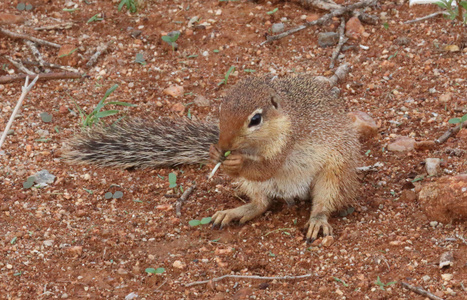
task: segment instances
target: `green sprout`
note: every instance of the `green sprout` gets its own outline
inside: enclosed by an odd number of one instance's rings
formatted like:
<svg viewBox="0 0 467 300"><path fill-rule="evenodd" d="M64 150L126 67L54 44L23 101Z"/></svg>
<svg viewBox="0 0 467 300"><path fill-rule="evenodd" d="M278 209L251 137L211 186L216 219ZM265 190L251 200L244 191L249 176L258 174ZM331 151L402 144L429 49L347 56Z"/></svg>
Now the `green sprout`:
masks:
<svg viewBox="0 0 467 300"><path fill-rule="evenodd" d="M278 8L273 9L272 11L268 11L267 14L270 15L271 15L277 12L278 10Z"/></svg>
<svg viewBox="0 0 467 300"><path fill-rule="evenodd" d="M209 224L211 222L212 218L210 217L205 217L200 220L196 220L196 219L189 221L189 225L193 227L195 227L201 225Z"/></svg>
<svg viewBox="0 0 467 300"><path fill-rule="evenodd" d="M222 84L226 85L228 82L229 77L231 73L235 71L236 67L235 66L231 66L224 76L224 78L219 84L218 82L218 86L222 85Z"/></svg>
<svg viewBox="0 0 467 300"><path fill-rule="evenodd" d="M158 269L150 268L146 268L145 271L146 273L151 274L161 274L165 272L165 269L163 268L156 268Z"/></svg>
<svg viewBox="0 0 467 300"><path fill-rule="evenodd" d="M379 276L378 275L376 282L375 280L375 284L379 286L382 290L385 290L385 287L387 287L396 283L397 283L396 281L388 282L389 283L384 283L381 281Z"/></svg>
<svg viewBox="0 0 467 300"><path fill-rule="evenodd" d="M121 0L121 1L118 7L118 11L121 11L124 5L125 6L126 6L128 11L129 10L132 14L133 13L137 12L137 6L135 0Z"/></svg>
<svg viewBox="0 0 467 300"><path fill-rule="evenodd" d="M460 118L453 118L448 121L449 123L454 124L460 124L459 126L461 130L462 128L463 123L467 121L467 114L466 114Z"/></svg>
<svg viewBox="0 0 467 300"><path fill-rule="evenodd" d="M177 39L179 38L180 34L179 32L174 32L174 33L163 36L162 35L162 40L166 42L170 45L172 46L172 50L175 51L176 43Z"/></svg>
<svg viewBox="0 0 467 300"><path fill-rule="evenodd" d="M100 122L102 118L117 114L120 111L116 110L107 110L101 111L104 107L106 105L132 106L136 106L136 105L124 102L117 101L105 102L109 95L118 88L118 83L109 88L102 99L93 110L90 114L86 115L86 114L78 105L75 100L75 105L76 105L80 115L83 127L90 127L96 123Z"/></svg>
<svg viewBox="0 0 467 300"><path fill-rule="evenodd" d="M446 10L445 17L450 20L455 20L453 19L459 18L459 20L465 24L467 23L467 13L463 13L462 10L463 9L467 10L467 1L453 0L441 0L439 1L434 3L437 5L441 8ZM456 1L457 5L455 8L452 4Z"/></svg>

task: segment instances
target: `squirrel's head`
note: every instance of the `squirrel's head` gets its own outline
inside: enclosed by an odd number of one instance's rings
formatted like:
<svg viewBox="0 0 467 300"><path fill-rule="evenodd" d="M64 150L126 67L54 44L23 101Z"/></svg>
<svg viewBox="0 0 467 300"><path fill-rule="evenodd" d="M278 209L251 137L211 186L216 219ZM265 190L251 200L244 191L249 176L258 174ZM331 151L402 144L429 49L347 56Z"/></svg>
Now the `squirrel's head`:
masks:
<svg viewBox="0 0 467 300"><path fill-rule="evenodd" d="M220 133L218 145L222 151L240 151L246 154L257 155L269 159L283 150L287 142L291 126L290 118L284 113L282 106L283 105L281 97L266 82L266 78L250 78L235 85L228 93L223 100L220 109Z"/></svg>

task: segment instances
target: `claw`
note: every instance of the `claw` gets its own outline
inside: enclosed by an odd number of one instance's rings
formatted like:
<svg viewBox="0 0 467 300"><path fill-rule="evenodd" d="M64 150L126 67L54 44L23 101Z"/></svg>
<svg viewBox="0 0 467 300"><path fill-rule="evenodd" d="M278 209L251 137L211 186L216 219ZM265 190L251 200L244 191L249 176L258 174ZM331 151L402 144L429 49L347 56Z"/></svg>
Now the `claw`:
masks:
<svg viewBox="0 0 467 300"><path fill-rule="evenodd" d="M325 236L332 235L332 228L328 222L327 220L327 216L325 215L317 215L310 217L310 218L307 224L308 226L308 230L306 235L307 239L312 239L313 241L317 239L320 232L322 229L322 234L323 238Z"/></svg>

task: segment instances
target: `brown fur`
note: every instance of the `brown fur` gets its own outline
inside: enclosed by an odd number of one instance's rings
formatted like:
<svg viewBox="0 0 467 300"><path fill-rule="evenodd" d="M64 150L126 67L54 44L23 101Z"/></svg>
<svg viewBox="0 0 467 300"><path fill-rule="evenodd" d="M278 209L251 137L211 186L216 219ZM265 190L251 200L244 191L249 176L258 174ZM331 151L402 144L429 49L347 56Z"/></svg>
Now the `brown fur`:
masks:
<svg viewBox="0 0 467 300"><path fill-rule="evenodd" d="M307 76L299 76L277 79L263 78L249 79L235 86L222 103L220 114L220 135L219 142L211 151L211 156L215 159L223 159L222 153L232 151L223 163L225 171L238 179L240 190L250 197L251 203L237 208L218 212L212 218L215 225L224 226L237 218L243 223L263 213L267 210L273 198L281 198L291 203L294 198L313 198L313 206L309 222L307 239L315 239L321 229L324 235L332 234L332 229L326 218L333 212L347 205L355 198L358 184L356 174L359 152L359 145L356 134L344 112L342 103L330 95L320 81ZM250 117L258 110L262 112L263 118L262 124L249 128Z"/></svg>

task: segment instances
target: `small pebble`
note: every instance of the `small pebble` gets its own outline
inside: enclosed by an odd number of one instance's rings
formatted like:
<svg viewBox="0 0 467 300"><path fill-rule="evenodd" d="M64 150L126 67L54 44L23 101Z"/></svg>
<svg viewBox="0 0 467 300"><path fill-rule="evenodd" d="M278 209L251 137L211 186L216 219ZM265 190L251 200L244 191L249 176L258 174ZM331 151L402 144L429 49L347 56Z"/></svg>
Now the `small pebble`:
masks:
<svg viewBox="0 0 467 300"><path fill-rule="evenodd" d="M186 264L178 260L176 260L175 262L174 260L173 267L179 269L184 269L186 266Z"/></svg>
<svg viewBox="0 0 467 300"><path fill-rule="evenodd" d="M441 274L441 278L446 281L449 281L453 279L453 274Z"/></svg>
<svg viewBox="0 0 467 300"><path fill-rule="evenodd" d="M276 23L272 25L271 30L274 33L278 33L282 32L285 28L284 24L282 23Z"/></svg>
<svg viewBox="0 0 467 300"><path fill-rule="evenodd" d="M48 247L53 246L54 240L44 240L43 243L44 246Z"/></svg>
<svg viewBox="0 0 467 300"><path fill-rule="evenodd" d="M332 245L334 243L334 239L333 236L327 236L322 239L322 244L324 247L328 247Z"/></svg>

